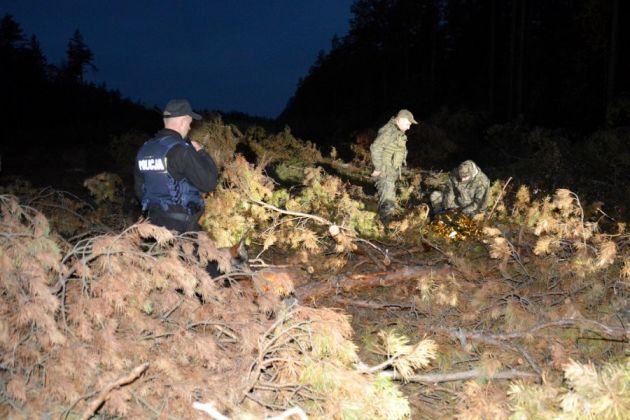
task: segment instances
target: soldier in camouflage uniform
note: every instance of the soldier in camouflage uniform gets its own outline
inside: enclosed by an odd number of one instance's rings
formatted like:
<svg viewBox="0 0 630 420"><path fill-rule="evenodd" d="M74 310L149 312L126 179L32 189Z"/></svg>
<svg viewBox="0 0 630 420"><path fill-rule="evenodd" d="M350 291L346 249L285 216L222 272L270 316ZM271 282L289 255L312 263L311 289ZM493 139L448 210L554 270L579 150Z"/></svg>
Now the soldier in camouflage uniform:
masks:
<svg viewBox="0 0 630 420"><path fill-rule="evenodd" d="M379 131L377 137L370 148L372 162L375 170L372 174L374 178L379 197L379 214L383 224L387 226L395 208L396 192L396 180L400 178L402 166L406 164L407 150L406 146L407 138L405 134L412 124L418 124L410 111L404 109L399 111L397 115L389 120Z"/></svg>
<svg viewBox="0 0 630 420"><path fill-rule="evenodd" d="M487 196L490 183L488 178L472 160L466 160L450 172L448 182L442 191L435 191L431 193L430 198L433 213L437 213L451 209L459 209L465 214L471 216L485 210L487 205Z"/></svg>

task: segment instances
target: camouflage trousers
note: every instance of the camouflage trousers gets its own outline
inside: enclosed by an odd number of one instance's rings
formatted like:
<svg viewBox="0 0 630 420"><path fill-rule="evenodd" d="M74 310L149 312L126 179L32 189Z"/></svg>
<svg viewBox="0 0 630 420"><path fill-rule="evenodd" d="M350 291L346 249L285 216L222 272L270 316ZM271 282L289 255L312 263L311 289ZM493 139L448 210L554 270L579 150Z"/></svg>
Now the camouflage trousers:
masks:
<svg viewBox="0 0 630 420"><path fill-rule="evenodd" d="M379 206L386 202L390 202L393 206L396 200L396 181L398 177L398 174L384 174L377 178L375 183L377 190L379 198Z"/></svg>

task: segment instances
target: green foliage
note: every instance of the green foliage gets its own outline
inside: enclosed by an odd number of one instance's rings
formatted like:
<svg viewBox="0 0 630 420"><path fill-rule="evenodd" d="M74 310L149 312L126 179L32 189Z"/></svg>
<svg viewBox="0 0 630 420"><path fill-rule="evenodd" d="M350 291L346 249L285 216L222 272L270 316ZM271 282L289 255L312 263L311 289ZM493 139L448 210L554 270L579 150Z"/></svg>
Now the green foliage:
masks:
<svg viewBox="0 0 630 420"><path fill-rule="evenodd" d="M83 185L89 190L94 199L99 205L108 202L118 202L122 201L122 195L119 191L123 188L123 183L120 177L116 174L103 172L85 180Z"/></svg>
<svg viewBox="0 0 630 420"><path fill-rule="evenodd" d="M202 122L194 127L189 134L189 138L205 147L207 151L219 168L223 167L227 164L232 161L238 144L242 139L242 135L237 127L223 122L221 115L217 114L211 114L206 116Z"/></svg>
<svg viewBox="0 0 630 420"><path fill-rule="evenodd" d="M337 412L338 418L345 419L400 419L407 418L410 414L410 407L407 399L397 386L386 377L376 377L372 382L367 382L364 377L349 373L343 373L334 366L324 361L307 364L300 378L300 382L308 385L318 392L331 396L331 401L325 402L327 406L325 411L327 415Z"/></svg>
<svg viewBox="0 0 630 420"><path fill-rule="evenodd" d="M337 336L337 332L333 330L322 330L313 336L313 355L317 358L324 360L325 359L332 359L343 365L348 366L357 361L356 346L351 342L342 340Z"/></svg>
<svg viewBox="0 0 630 420"><path fill-rule="evenodd" d="M301 383L308 384L314 391L329 394L336 390L339 384L336 376L337 370L335 366L317 361L312 361L306 364L299 379Z"/></svg>
<svg viewBox="0 0 630 420"><path fill-rule="evenodd" d="M376 398L384 403L384 405L379 406L377 410L381 417L384 418L399 419L408 417L411 415L410 406L408 401L404 394L400 391L399 387L388 378L384 376L378 376L373 384L373 388Z"/></svg>
<svg viewBox="0 0 630 420"><path fill-rule="evenodd" d="M510 401L510 408L513 412L511 418L519 419L625 419L630 411L630 394L627 390L630 386L630 363L627 359L622 363L607 363L598 369L591 364L583 364L572 360L564 366L564 374L567 382L562 386L555 386L549 383L541 385L517 383L512 384L509 391Z"/></svg>
<svg viewBox="0 0 630 420"><path fill-rule="evenodd" d="M302 141L293 136L288 125L283 131L274 135L263 137L259 131L249 133L251 137L247 137L247 142L258 158L259 163L278 160L289 161L296 159L305 162L318 162L324 159L314 143Z"/></svg>
<svg viewBox="0 0 630 420"><path fill-rule="evenodd" d="M279 181L286 183L301 183L304 178L304 171L307 164L303 161L296 159L290 159L286 160L283 160L274 165L273 169Z"/></svg>
<svg viewBox="0 0 630 420"><path fill-rule="evenodd" d="M263 174L263 167L250 164L241 156L226 166L223 176L226 183L218 188L206 201L206 212L202 220L202 225L220 246L234 245L246 232L252 242L263 244L264 250L272 245L287 250L306 249L315 254L322 252L321 242L324 237L331 244L326 224L312 223L307 227L293 217L285 216L263 205L267 204L286 209L287 211L320 217L346 229L350 232L367 238L379 236L379 223L376 218L376 213L365 210L365 205L360 199L352 197L339 178L328 174L320 167L309 167L305 166L301 177L302 187L296 190L276 188L272 180Z"/></svg>

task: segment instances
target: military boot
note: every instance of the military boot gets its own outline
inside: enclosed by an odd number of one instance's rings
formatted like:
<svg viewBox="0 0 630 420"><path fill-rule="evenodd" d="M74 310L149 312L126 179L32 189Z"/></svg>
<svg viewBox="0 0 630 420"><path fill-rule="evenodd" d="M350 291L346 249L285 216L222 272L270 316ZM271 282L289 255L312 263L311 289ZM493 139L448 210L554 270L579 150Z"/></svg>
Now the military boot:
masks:
<svg viewBox="0 0 630 420"><path fill-rule="evenodd" d="M391 221L394 212L395 206L393 202L389 201L384 201L379 207L379 215L380 219L386 230L389 228L389 224Z"/></svg>

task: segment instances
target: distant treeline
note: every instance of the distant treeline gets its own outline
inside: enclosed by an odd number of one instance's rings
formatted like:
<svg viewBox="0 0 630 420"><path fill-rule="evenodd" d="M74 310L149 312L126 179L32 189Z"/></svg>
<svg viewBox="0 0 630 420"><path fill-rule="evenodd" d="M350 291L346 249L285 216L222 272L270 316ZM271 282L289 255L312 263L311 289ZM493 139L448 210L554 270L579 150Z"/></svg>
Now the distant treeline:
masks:
<svg viewBox="0 0 630 420"><path fill-rule="evenodd" d="M356 0L352 7L352 18L349 33L342 38L333 38L331 52L321 54L299 86L280 118L282 122L289 124L297 135L322 141L330 140L355 128L368 127L382 123L399 108L407 107L423 117L445 106L485 113L490 121L502 122L520 119L530 123L590 130L607 124L628 124L626 111L624 121L613 119L620 107L627 108L630 101L630 27L626 24L630 15L630 1L612 0Z"/></svg>
<svg viewBox="0 0 630 420"><path fill-rule="evenodd" d="M37 170L39 166L59 158L59 154L76 147L77 154L86 149L92 150L89 164L101 164L107 157L106 149L111 136L130 130L154 130L159 124L160 114L124 98L119 91L109 89L104 85L97 85L84 81L85 72L95 70L92 53L78 30L69 38L65 59L60 64L50 64L43 53L36 35L27 37L19 25L9 13L0 20L0 89L2 96L0 103L0 119L3 128L1 150L5 169L18 169L21 164L25 170Z"/></svg>

